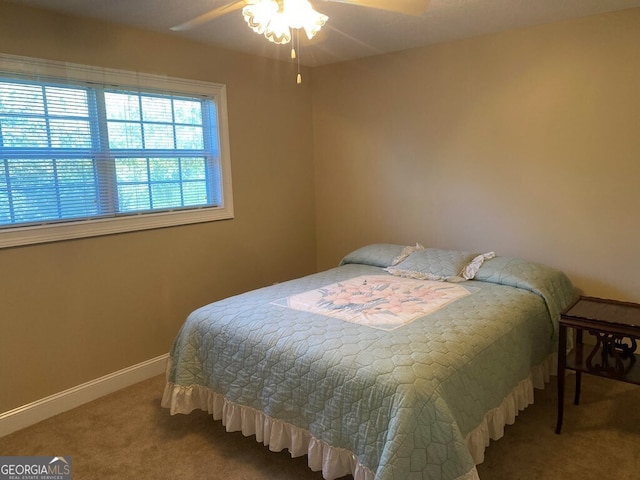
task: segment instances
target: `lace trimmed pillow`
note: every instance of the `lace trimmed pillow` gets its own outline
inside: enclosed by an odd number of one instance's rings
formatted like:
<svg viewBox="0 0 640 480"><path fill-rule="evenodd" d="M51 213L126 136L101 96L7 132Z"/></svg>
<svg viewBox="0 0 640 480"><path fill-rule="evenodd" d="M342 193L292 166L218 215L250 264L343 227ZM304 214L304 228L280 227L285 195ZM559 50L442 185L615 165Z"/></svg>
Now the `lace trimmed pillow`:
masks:
<svg viewBox="0 0 640 480"><path fill-rule="evenodd" d="M460 282L472 279L482 265L484 261L495 256L494 252L481 254L459 251L429 248L413 252L397 265L388 267L384 270L393 275L408 278L437 281Z"/></svg>

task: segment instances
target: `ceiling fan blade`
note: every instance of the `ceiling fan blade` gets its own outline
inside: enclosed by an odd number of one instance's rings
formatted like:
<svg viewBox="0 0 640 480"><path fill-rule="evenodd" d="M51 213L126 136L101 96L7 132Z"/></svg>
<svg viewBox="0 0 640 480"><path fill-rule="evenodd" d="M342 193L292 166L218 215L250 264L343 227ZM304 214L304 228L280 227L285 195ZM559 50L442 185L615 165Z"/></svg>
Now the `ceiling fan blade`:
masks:
<svg viewBox="0 0 640 480"><path fill-rule="evenodd" d="M383 10L414 16L420 16L424 14L431 0L323 0L330 2L347 4Z"/></svg>
<svg viewBox="0 0 640 480"><path fill-rule="evenodd" d="M235 1L214 9L179 25L171 27L171 30L176 31L182 31L194 28L221 16L244 7L248 3L244 0Z"/></svg>

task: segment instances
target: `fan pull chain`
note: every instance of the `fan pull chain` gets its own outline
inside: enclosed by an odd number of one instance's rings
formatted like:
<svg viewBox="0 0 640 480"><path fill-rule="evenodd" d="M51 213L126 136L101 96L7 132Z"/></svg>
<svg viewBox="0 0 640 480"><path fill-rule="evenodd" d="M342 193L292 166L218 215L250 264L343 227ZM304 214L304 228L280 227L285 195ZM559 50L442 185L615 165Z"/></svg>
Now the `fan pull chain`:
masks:
<svg viewBox="0 0 640 480"><path fill-rule="evenodd" d="M300 61L299 54L300 53L296 54L296 48L299 52L299 31L297 28L295 31L295 47L292 47L291 56L292 59L296 59L297 61L297 72L296 81L297 85L302 83L302 78L300 70Z"/></svg>

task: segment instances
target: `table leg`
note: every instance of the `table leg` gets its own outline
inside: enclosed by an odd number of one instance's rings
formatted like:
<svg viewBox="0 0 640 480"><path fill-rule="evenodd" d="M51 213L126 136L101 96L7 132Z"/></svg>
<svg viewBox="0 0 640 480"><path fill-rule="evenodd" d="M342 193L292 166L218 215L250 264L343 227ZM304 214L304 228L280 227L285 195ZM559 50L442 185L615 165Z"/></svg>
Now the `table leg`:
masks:
<svg viewBox="0 0 640 480"><path fill-rule="evenodd" d="M575 372L576 376L575 388L574 403L575 405L579 405L580 400L581 388L582 373L578 371ZM583 345L583 329L577 329L576 334L576 345Z"/></svg>
<svg viewBox="0 0 640 480"><path fill-rule="evenodd" d="M557 372L558 408L557 417L557 423L555 433L560 435L563 421L564 401L565 379L566 358L567 342L567 326L560 326L559 331L558 365Z"/></svg>

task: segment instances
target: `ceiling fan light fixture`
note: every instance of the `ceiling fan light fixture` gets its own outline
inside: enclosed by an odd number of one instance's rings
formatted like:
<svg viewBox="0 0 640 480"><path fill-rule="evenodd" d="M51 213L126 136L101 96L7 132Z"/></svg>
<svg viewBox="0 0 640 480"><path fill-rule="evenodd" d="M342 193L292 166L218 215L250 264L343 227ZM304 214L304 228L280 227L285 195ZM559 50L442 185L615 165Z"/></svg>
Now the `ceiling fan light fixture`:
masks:
<svg viewBox="0 0 640 480"><path fill-rule="evenodd" d="M329 19L325 15L319 14L326 18L322 19L318 19L312 23L305 24L302 28L303 28L309 40L311 40L320 30L322 26L326 23L326 19Z"/></svg>
<svg viewBox="0 0 640 480"><path fill-rule="evenodd" d="M264 34L273 17L278 14L278 5L276 1L272 0L259 0L247 4L242 10L243 17L250 28L255 32L259 34Z"/></svg>
<svg viewBox="0 0 640 480"><path fill-rule="evenodd" d="M282 13L279 12L274 15L269 23L266 27L266 30L263 35L270 41L277 44L285 44L291 42L291 32L287 17Z"/></svg>
<svg viewBox="0 0 640 480"><path fill-rule="evenodd" d="M309 39L311 39L317 34L328 19L328 16L314 10L308 0L283 0L283 11L287 16L289 20L289 24L291 28L300 29L304 29Z"/></svg>
<svg viewBox="0 0 640 480"><path fill-rule="evenodd" d="M329 17L314 10L308 0L251 0L242 10L243 16L248 25L254 32L264 35L269 41L279 44L289 43L291 39L291 29L303 29L309 39L313 38L327 21Z"/></svg>

